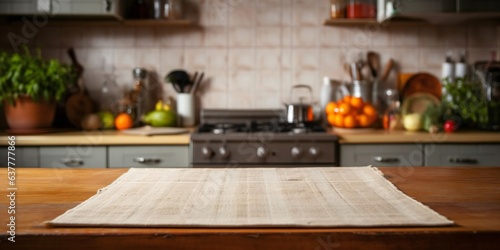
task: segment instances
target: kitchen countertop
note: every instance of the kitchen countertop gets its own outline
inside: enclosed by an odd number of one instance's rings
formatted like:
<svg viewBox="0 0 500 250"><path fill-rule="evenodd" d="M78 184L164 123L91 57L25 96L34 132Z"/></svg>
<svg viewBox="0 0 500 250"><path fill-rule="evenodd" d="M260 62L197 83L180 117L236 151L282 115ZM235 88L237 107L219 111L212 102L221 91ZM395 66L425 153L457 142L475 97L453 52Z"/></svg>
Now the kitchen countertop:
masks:
<svg viewBox="0 0 500 250"><path fill-rule="evenodd" d="M500 178L500 168L433 167L404 169L394 167L380 168L389 181L395 184L400 190L455 222L456 226L444 227L319 228L121 228L117 227L103 228L46 228L44 222L54 218L92 196L99 189L106 186L129 169L124 168L114 169L16 169L16 232L15 243L9 242L6 230L0 231L0 249L95 249L101 247L123 249L159 248L164 249L192 249L196 248L211 249L256 249L402 249L497 249L500 235L500 195L497 183ZM0 203L0 210L7 213L8 209L6 203ZM3 226L7 224L7 216L2 216Z"/></svg>
<svg viewBox="0 0 500 250"><path fill-rule="evenodd" d="M188 145L189 143L190 133L170 135L156 135L152 136L134 135L125 134L118 131L109 130L111 131L82 131L62 132L48 133L32 135L16 135L16 146L47 146L70 145L92 145L96 146L117 145ZM7 145L7 136L5 135L0 140L0 145Z"/></svg>
<svg viewBox="0 0 500 250"><path fill-rule="evenodd" d="M335 133L339 135L340 139L339 143L343 144L368 143L378 144L385 143L500 143L500 132L478 131L457 131L453 133L439 133L417 132L404 131L402 130L397 131L375 130L348 130L344 129L340 130L331 129L328 133Z"/></svg>
<svg viewBox="0 0 500 250"><path fill-rule="evenodd" d="M160 135L150 136L130 135L124 134L118 131L95 131L91 132L79 131L73 131L71 132L65 132L49 133L33 135L20 135L16 136L16 145L21 146L47 146L70 145L154 145L189 145L190 133L171 135ZM474 131L459 131L450 134L444 133L440 133L432 134L425 132L391 131L379 130L349 130L343 129L339 131L330 128L327 133L335 133L339 135L339 142L342 144L366 144L401 143L500 143L500 132ZM5 133L0 139L0 145L7 145L7 137Z"/></svg>

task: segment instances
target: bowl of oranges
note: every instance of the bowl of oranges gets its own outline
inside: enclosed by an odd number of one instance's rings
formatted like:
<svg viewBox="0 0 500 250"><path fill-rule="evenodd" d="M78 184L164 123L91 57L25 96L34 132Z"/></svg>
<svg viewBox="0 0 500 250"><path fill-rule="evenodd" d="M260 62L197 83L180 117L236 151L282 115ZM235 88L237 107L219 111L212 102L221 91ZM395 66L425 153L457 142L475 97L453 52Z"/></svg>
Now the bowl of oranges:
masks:
<svg viewBox="0 0 500 250"><path fill-rule="evenodd" d="M325 106L325 110L328 123L332 126L338 128L346 128L350 129L359 128L371 128L377 120L378 116L378 113L375 107L369 102L365 102L362 98L348 95L336 102L330 102Z"/></svg>

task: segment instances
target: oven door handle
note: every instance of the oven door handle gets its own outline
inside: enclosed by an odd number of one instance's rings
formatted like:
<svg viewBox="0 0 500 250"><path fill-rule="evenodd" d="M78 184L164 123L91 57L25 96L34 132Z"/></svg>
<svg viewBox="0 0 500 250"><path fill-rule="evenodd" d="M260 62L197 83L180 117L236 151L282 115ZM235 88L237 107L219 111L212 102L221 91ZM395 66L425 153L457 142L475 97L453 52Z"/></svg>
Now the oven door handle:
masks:
<svg viewBox="0 0 500 250"><path fill-rule="evenodd" d="M384 163L398 163L400 161L399 158L395 157L386 157L380 156L376 156L373 158L375 162Z"/></svg>
<svg viewBox="0 0 500 250"><path fill-rule="evenodd" d="M136 157L135 159L134 157L134 162L147 165L155 165L161 163L161 159L152 157Z"/></svg>

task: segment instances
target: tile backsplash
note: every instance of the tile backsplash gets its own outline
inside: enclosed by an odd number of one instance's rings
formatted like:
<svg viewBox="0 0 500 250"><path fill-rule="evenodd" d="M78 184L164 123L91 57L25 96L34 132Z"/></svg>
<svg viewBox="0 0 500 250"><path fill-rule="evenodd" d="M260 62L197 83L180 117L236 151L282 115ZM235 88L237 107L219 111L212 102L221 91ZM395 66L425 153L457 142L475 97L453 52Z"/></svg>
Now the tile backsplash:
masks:
<svg viewBox="0 0 500 250"><path fill-rule="evenodd" d="M283 102L288 102L290 87L296 84L307 84L312 86L317 102L323 75L344 81L348 79L341 64L357 59L360 52L375 51L380 52L383 65L391 58L398 62L400 72L417 72L426 71L438 76L446 51L453 51L455 60L462 49L467 49L469 62L489 59L492 50L498 52L500 47L500 25L485 23L470 25L399 25L394 23L386 26L361 25L357 26L324 26L323 22L328 16L328 1L282 0L188 0L190 8L185 10L188 17L196 21L197 25L190 27L150 26L138 27L111 25L55 25L49 20L48 25L39 29L36 36L28 40L30 46L41 46L44 57L57 58L70 62L65 50L71 46L75 48L78 58L85 67L84 82L93 98L98 100L104 74L113 73L116 77L115 96L119 98L122 91L133 87L132 71L133 67L143 67L153 72L153 79L158 80L159 97L175 96L174 90L162 80L170 70L182 68L189 72L204 71L206 78L199 97L203 108L280 108ZM6 34L21 32L21 26L1 27L0 46L6 50L13 50ZM394 86L397 82L394 74L385 86Z"/></svg>

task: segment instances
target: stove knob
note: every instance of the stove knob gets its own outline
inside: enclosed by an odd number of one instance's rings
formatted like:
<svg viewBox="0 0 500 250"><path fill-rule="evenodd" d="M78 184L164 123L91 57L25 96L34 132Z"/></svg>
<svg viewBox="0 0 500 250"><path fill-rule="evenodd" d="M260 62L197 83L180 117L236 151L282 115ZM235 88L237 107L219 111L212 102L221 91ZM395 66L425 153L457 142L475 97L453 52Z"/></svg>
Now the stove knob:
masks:
<svg viewBox="0 0 500 250"><path fill-rule="evenodd" d="M229 157L230 155L230 151L225 148L227 147L221 146L219 149L219 153L221 157L225 159Z"/></svg>
<svg viewBox="0 0 500 250"><path fill-rule="evenodd" d="M311 147L310 149L309 147L309 155L315 158L315 157L319 156L320 151L316 148L315 147Z"/></svg>
<svg viewBox="0 0 500 250"><path fill-rule="evenodd" d="M300 157L301 153L302 155L302 150L298 147L293 147L291 150L291 154L293 158L297 158Z"/></svg>
<svg viewBox="0 0 500 250"><path fill-rule="evenodd" d="M267 148L266 150L265 148L261 146L262 147L258 147L256 153L258 158L261 159L265 158L268 154Z"/></svg>
<svg viewBox="0 0 500 250"><path fill-rule="evenodd" d="M202 154L205 159L209 159L213 157L214 153L209 147L206 146L202 148Z"/></svg>

